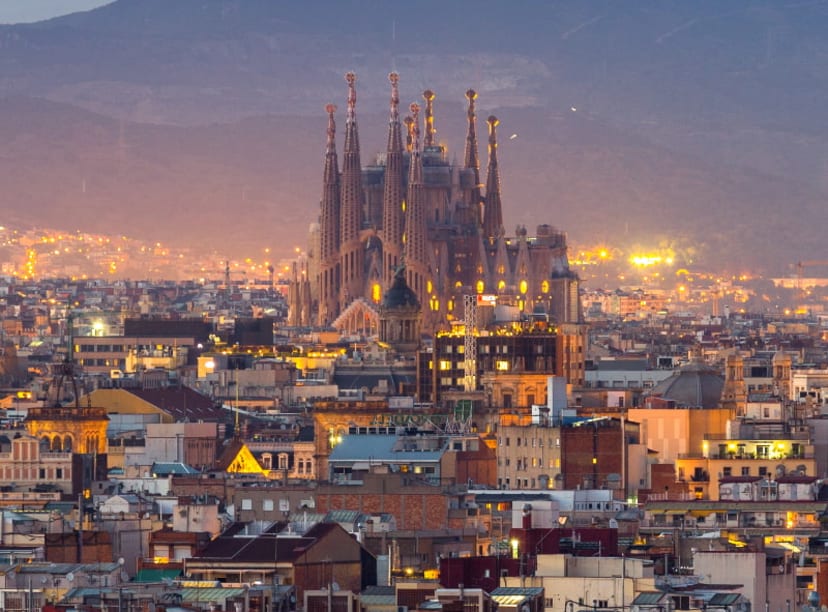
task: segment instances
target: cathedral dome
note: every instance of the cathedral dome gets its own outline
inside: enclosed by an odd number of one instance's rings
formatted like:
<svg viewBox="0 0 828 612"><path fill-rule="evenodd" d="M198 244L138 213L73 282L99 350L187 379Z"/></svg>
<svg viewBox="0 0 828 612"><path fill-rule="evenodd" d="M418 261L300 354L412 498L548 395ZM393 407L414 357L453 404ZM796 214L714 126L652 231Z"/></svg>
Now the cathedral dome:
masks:
<svg viewBox="0 0 828 612"><path fill-rule="evenodd" d="M392 309L409 308L420 309L420 304L414 291L408 285L405 278L405 268L401 265L395 274L391 285L383 297L382 304L382 309Z"/></svg>
<svg viewBox="0 0 828 612"><path fill-rule="evenodd" d="M684 408L698 407L703 408L717 408L720 404L725 379L714 369L701 362L693 362L681 368L670 377L662 381L646 394L647 397L658 397L665 400L671 400L675 402L676 407Z"/></svg>

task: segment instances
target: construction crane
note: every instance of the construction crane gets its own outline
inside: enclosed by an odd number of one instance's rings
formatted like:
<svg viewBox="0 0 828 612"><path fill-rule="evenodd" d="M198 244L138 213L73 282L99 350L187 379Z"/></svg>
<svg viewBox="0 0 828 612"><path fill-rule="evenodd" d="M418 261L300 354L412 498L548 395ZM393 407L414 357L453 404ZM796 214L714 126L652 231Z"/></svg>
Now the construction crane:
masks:
<svg viewBox="0 0 828 612"><path fill-rule="evenodd" d="M477 325L477 312L478 306L495 306L498 298L494 295L463 295L464 311L464 390L468 392L476 390L477 386L477 337L476 333Z"/></svg>
<svg viewBox="0 0 828 612"><path fill-rule="evenodd" d="M470 392L476 390L477 346L477 338L475 334L476 323L477 295L464 295L463 301L464 307L464 390Z"/></svg>

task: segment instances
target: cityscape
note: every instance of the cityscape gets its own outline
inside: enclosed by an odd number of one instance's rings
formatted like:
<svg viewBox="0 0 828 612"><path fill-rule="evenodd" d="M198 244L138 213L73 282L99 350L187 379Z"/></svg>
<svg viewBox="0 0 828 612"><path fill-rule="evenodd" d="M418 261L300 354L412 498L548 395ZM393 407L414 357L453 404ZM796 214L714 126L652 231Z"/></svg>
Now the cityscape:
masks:
<svg viewBox="0 0 828 612"><path fill-rule="evenodd" d="M642 124L635 96L618 97L610 59L595 67L586 95L564 77L580 36L614 37L645 26L668 63L700 46L724 49L717 65L685 77L704 89L719 74L746 79L734 51L744 26L762 34L750 87L786 66L813 68L802 49L817 44L803 21L828 24L828 8L817 2L797 12L764 4L722 13L714 3L636 8L603 3L538 8L537 21L560 39L552 50L528 39L476 56L457 18L492 42L491 18L507 33L532 25L524 9L494 2L481 17L461 1L424 21L436 41L418 55L396 6L218 0L67 2L27 14L25 2L10 8L0 34L6 78L0 80L0 242L0 610L7 612L414 612L674 612L817 612L828 602L828 253L820 165L819 129L763 122L767 107L745 101L738 84L727 90L745 109L723 125L739 136L726 144L711 108L655 112ZM359 35L374 20L391 24L388 58L361 50ZM547 107L552 65L585 103ZM564 175L572 184L616 180L616 188L587 195L588 187L549 188ZM280 116L262 105L267 97L302 112ZM444 27L455 33L465 57L439 39ZM621 136L625 120L653 135ZM60 77L44 59L62 48ZM333 17L348 37L325 39ZM575 159L592 170L557 175ZM653 167L631 177L639 157ZM710 149L687 135L705 133ZM600 114L618 108L616 124ZM653 207L668 192L676 201Z"/></svg>

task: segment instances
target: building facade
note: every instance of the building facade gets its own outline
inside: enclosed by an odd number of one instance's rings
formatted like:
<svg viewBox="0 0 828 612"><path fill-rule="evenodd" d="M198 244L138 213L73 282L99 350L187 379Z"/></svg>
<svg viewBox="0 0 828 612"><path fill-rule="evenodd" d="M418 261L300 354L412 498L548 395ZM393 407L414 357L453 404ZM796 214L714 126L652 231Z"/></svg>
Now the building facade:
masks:
<svg viewBox="0 0 828 612"><path fill-rule="evenodd" d="M398 265L405 263L407 281L423 307L423 331L439 330L449 321L463 318L463 296L488 293L514 297L528 313L539 306L559 323L580 321L578 278L568 267L566 235L549 224L538 225L534 237L522 226L512 238L505 235L497 150L497 117L488 117L488 165L484 182L481 177L477 138L476 91L466 92L468 128L462 164L450 162L447 148L435 140L434 92L424 91L423 120L417 103L410 105L411 116L401 119L398 74L392 73L387 149L370 164L362 165L356 113L356 75L347 73L348 91L343 158L340 170L336 144L335 105L328 105L328 127L319 224L314 226L311 242L319 251L310 252L306 278L311 282L310 307L302 302L309 294L300 286L291 291L291 310L302 315L292 321L296 324L329 326L356 299L378 307ZM295 282L305 282L300 274Z"/></svg>

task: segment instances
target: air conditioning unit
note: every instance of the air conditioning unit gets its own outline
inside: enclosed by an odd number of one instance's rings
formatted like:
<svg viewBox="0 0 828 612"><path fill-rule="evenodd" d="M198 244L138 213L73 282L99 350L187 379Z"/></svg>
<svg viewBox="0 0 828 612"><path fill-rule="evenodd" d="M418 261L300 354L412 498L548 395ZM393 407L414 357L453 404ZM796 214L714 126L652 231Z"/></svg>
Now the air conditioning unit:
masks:
<svg viewBox="0 0 828 612"><path fill-rule="evenodd" d="M313 497L310 497L312 498L300 500L300 505L299 503L300 508L311 509L315 509L315 501Z"/></svg>

